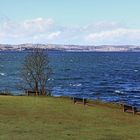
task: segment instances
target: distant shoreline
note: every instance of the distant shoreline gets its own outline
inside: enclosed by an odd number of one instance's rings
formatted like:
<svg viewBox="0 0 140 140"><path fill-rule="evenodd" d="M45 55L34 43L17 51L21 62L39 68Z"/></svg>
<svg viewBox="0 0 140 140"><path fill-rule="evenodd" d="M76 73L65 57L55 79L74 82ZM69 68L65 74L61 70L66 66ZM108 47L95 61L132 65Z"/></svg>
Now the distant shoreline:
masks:
<svg viewBox="0 0 140 140"><path fill-rule="evenodd" d="M56 44L27 44L29 43L25 44L14 45L6 44L0 44L0 51L29 51L33 50L33 49L38 47L39 48L51 51L57 51L74 52L140 52L140 46L132 45L101 45L97 46L93 45L72 45Z"/></svg>

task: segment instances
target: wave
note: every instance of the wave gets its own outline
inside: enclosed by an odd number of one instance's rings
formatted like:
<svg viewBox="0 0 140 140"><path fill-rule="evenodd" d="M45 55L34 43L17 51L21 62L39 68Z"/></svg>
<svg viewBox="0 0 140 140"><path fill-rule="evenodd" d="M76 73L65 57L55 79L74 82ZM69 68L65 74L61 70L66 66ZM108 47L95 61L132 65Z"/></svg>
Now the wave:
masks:
<svg viewBox="0 0 140 140"><path fill-rule="evenodd" d="M140 70L135 69L134 72L138 72Z"/></svg>
<svg viewBox="0 0 140 140"><path fill-rule="evenodd" d="M54 80L82 80L82 78L78 77L71 77L73 78L67 77L69 78L57 78Z"/></svg>
<svg viewBox="0 0 140 140"><path fill-rule="evenodd" d="M83 85L79 83L80 84L70 84L70 86L77 87L79 87Z"/></svg>
<svg viewBox="0 0 140 140"><path fill-rule="evenodd" d="M114 92L118 94L124 94L124 92L119 90L115 90Z"/></svg>
<svg viewBox="0 0 140 140"><path fill-rule="evenodd" d="M7 74L3 73L0 73L1 76L5 76Z"/></svg>

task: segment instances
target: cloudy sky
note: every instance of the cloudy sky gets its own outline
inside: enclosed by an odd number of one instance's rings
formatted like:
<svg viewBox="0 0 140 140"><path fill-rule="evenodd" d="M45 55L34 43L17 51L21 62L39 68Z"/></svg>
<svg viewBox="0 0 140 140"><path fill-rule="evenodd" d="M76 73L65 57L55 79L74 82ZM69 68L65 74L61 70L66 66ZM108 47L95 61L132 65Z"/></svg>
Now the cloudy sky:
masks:
<svg viewBox="0 0 140 140"><path fill-rule="evenodd" d="M64 44L92 45L140 45L140 0L0 0L0 43L12 44L29 43L41 43Z"/></svg>

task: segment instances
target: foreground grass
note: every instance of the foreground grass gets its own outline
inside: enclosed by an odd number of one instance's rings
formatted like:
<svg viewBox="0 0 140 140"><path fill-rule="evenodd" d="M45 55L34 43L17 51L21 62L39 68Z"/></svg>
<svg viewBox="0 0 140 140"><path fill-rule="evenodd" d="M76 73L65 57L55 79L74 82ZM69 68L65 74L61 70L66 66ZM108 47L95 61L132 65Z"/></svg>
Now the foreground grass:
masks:
<svg viewBox="0 0 140 140"><path fill-rule="evenodd" d="M71 100L63 98L43 97L36 97L0 96L0 140L60 140L140 140L139 134L140 130L140 116L136 115L134 116L131 114L123 113L121 109L112 105L110 106L95 103L95 106L91 107L87 106L79 105L78 104L74 105Z"/></svg>

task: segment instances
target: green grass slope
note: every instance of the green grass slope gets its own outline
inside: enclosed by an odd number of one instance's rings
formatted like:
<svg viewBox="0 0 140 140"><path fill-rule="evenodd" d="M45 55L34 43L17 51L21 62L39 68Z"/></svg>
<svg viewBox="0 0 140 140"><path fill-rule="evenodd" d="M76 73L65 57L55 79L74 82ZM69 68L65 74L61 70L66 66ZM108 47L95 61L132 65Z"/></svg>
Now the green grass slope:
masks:
<svg viewBox="0 0 140 140"><path fill-rule="evenodd" d="M92 107L75 104L69 99L64 98L44 97L8 96L0 96L0 140L140 140L140 116L122 112L122 109L113 105L107 106L109 105L97 103Z"/></svg>

